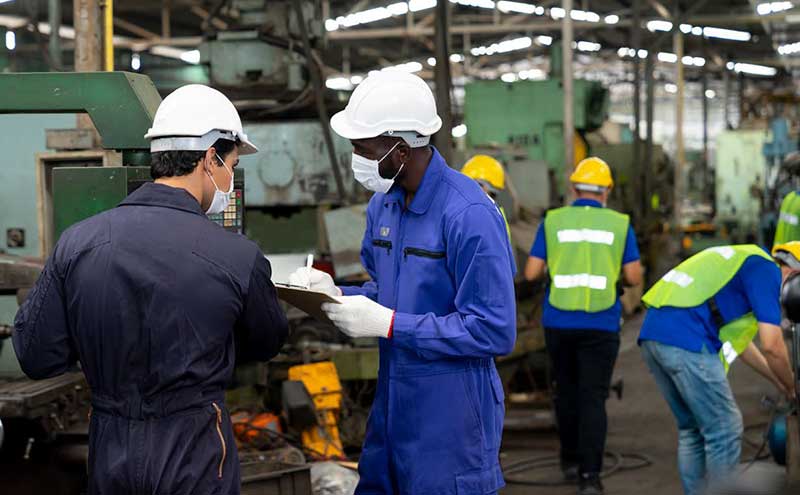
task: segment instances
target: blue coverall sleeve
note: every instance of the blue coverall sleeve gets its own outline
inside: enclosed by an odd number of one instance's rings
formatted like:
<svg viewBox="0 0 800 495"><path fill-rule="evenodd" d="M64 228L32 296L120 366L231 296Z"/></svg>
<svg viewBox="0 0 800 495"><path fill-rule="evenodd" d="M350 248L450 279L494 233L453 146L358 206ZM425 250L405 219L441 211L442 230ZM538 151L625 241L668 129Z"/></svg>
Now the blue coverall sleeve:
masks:
<svg viewBox="0 0 800 495"><path fill-rule="evenodd" d="M508 237L500 215L481 204L469 206L454 217L446 227L448 269L453 275L456 288L455 311L447 315L396 313L394 322L392 339L396 344L415 351L421 358L431 360L456 357L471 358L486 358L509 354L513 349L516 336L516 311L513 278L513 262Z"/></svg>
<svg viewBox="0 0 800 495"><path fill-rule="evenodd" d="M371 202L367 212L367 223L362 242L361 252L360 252L362 264L371 278L371 280L360 286L343 286L339 287L344 296L350 296L363 295L377 302L378 294L378 286L376 282L376 274L372 248L372 207L374 202Z"/></svg>
<svg viewBox="0 0 800 495"><path fill-rule="evenodd" d="M288 335L288 323L285 315L278 302L276 290L271 281L271 267L268 260L258 251L252 270L242 313L237 321L235 334L236 338L237 360L244 361L268 361L278 353L285 342Z"/></svg>
<svg viewBox="0 0 800 495"><path fill-rule="evenodd" d="M44 379L59 375L67 371L77 363L77 352L72 341L67 314L63 275L57 262L59 250L57 246L53 254L47 262L34 287L16 314L12 338L15 351L22 370L30 379Z"/></svg>

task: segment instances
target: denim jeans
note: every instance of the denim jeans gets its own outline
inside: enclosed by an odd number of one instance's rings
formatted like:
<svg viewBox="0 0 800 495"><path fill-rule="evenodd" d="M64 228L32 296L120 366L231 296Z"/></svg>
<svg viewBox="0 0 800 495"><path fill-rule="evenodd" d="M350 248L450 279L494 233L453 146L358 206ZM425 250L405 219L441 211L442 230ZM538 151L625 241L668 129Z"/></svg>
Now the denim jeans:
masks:
<svg viewBox="0 0 800 495"><path fill-rule="evenodd" d="M685 495L696 495L703 492L707 482L724 478L735 470L740 460L743 427L741 414L735 401L722 364L717 353L704 352L697 353L652 341L643 341L641 347L643 357L676 418L679 432L678 464Z"/></svg>

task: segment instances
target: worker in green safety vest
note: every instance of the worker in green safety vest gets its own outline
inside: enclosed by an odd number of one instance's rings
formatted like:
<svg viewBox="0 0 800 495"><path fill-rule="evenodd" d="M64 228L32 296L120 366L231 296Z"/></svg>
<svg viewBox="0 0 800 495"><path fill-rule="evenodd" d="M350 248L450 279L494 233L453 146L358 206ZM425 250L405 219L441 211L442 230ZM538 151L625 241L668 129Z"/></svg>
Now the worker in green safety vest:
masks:
<svg viewBox="0 0 800 495"><path fill-rule="evenodd" d="M800 240L800 194L792 190L782 201L774 239L773 246L786 243L792 241Z"/></svg>
<svg viewBox="0 0 800 495"><path fill-rule="evenodd" d="M782 282L789 274L800 270L800 241L775 246L772 258L757 245L733 245L708 248L684 261L661 278L642 298L648 308L639 337L643 357L676 418L679 431L678 465L686 495L702 494L708 483L725 479L738 465L741 452L742 419L726 377L729 366L739 357L787 395L793 387L793 375L781 328L780 290ZM760 337L761 351L752 343L756 334Z"/></svg>
<svg viewBox="0 0 800 495"><path fill-rule="evenodd" d="M592 156L580 162L570 178L577 200L570 206L549 210L538 231L525 268L525 278L531 280L543 278L549 273L542 318L546 341L555 379L554 400L561 446L561 467L566 480L577 481L581 495L603 494L601 476L607 427L605 404L618 351L621 310L619 295L622 282L632 285L641 283L642 274L636 238L628 216L604 207L613 184L610 167L601 159Z"/></svg>

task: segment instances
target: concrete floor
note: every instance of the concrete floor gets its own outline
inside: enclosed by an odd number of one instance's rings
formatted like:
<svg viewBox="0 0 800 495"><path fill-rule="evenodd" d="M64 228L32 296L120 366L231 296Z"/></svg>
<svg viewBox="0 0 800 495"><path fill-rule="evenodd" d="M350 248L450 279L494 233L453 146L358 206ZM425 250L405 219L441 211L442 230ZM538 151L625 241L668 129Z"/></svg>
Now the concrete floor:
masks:
<svg viewBox="0 0 800 495"><path fill-rule="evenodd" d="M675 423L667 405L642 359L636 342L643 315L636 315L623 326L621 347L614 378L624 377L624 394L621 402L613 396L608 403L609 429L607 446L610 451L645 453L655 461L653 465L639 470L620 472L604 480L606 493L612 495L677 495L682 493L676 464L677 434ZM761 409L761 398L767 394L775 395L774 387L754 373L745 364L739 363L731 369L730 380L746 426L769 421L769 412ZM506 434L501 458L504 464L528 456L557 454L558 442L554 432L535 434ZM564 495L577 493L575 486L535 487L509 484L500 494L505 495ZM760 442L762 429L752 429L745 432L746 437ZM743 446L743 460L750 460L756 451L745 442ZM541 471L541 479L558 480L558 470ZM753 472L772 471L774 464L767 462L757 464Z"/></svg>

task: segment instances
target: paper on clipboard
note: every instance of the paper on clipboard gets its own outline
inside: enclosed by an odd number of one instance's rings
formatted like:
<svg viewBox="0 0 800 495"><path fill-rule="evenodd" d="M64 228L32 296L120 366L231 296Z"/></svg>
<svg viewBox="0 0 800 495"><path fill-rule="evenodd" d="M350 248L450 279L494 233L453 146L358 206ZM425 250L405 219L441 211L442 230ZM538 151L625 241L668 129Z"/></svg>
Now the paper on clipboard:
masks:
<svg viewBox="0 0 800 495"><path fill-rule="evenodd" d="M285 284L275 283L278 297L289 304L305 312L315 318L326 323L333 324L322 310L320 306L324 303L332 303L339 304L339 301L325 293Z"/></svg>

